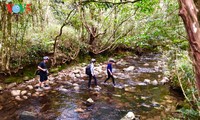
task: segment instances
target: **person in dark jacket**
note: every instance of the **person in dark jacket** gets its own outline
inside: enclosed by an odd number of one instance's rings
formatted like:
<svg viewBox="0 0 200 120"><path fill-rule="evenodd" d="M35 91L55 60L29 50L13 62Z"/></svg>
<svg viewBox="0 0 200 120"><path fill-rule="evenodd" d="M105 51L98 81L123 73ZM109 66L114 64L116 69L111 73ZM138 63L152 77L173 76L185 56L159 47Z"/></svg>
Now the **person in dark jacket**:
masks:
<svg viewBox="0 0 200 120"><path fill-rule="evenodd" d="M110 59L107 65L107 74L108 76L107 79L103 82L106 83L108 79L109 80L111 77L113 84L114 87L115 85L115 81L113 75L112 69L112 65L115 61L112 59Z"/></svg>
<svg viewBox="0 0 200 120"><path fill-rule="evenodd" d="M50 57L47 56L43 57L43 61L39 63L38 68L40 77L39 84L40 88L43 87L48 87L47 83L46 83L48 79L48 70L46 64L48 62L49 58Z"/></svg>

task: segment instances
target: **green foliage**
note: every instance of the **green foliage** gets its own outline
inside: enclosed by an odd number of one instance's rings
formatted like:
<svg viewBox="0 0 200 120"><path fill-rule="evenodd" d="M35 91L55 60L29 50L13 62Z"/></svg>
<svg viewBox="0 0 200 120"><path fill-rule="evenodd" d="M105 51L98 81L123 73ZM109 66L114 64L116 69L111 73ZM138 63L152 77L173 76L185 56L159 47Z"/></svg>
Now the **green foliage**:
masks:
<svg viewBox="0 0 200 120"><path fill-rule="evenodd" d="M182 113L185 119L191 119L189 120L193 119L196 120L194 119L199 119L200 118L199 113L200 112L192 109L187 109L181 108L183 109L177 110Z"/></svg>

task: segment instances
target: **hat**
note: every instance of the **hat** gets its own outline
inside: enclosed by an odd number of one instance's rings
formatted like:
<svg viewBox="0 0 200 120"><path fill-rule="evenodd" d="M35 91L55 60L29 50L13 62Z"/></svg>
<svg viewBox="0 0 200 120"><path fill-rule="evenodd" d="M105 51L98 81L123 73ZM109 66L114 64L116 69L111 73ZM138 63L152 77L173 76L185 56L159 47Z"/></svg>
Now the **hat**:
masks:
<svg viewBox="0 0 200 120"><path fill-rule="evenodd" d="M92 58L94 59L91 59L91 62L96 62L96 59Z"/></svg>
<svg viewBox="0 0 200 120"><path fill-rule="evenodd" d="M50 58L48 56L44 56L43 59L44 60L48 60Z"/></svg>
<svg viewBox="0 0 200 120"><path fill-rule="evenodd" d="M115 60L111 58L110 57L109 62L113 62L114 64Z"/></svg>

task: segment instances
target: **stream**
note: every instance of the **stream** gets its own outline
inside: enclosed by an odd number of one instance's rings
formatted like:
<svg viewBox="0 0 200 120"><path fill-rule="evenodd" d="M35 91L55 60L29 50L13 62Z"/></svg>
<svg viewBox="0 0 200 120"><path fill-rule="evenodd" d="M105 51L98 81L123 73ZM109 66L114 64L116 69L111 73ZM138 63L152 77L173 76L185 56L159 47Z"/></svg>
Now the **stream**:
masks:
<svg viewBox="0 0 200 120"><path fill-rule="evenodd" d="M35 89L27 88L27 85L31 85L34 87L36 80L31 80L24 83L5 90L1 91L0 96L0 120L20 119L20 114L25 111L28 111L34 113L38 120L119 120L125 116L130 111L134 113L137 119L146 120L158 120L167 118L168 116L172 116L176 111L176 105L182 98L170 91L168 84L161 82L165 76L163 76L165 62L161 59L161 54L156 54L151 53L138 57L127 56L122 59L117 59L117 63L112 67L115 74L115 81L117 85L116 87L112 87L112 79L108 80L106 85L102 83L106 78L106 62L97 64L95 67L97 67L96 71L98 71L96 75L98 80L98 84L102 89L93 90L88 90L87 87L88 79L84 72L85 66L88 64L83 64L70 70L64 70L58 73L58 75L50 75L50 83L51 89L40 92L36 91ZM24 95L18 95L23 99L17 100L11 93L12 90L25 90ZM94 102L94 104L88 106L86 102L90 97Z"/></svg>

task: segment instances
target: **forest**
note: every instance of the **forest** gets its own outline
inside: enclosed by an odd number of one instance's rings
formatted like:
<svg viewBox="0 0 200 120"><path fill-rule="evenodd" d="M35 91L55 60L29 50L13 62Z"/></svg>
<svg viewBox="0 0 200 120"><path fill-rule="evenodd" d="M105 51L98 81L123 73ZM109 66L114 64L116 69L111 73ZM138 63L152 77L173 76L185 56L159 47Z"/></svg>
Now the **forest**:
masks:
<svg viewBox="0 0 200 120"><path fill-rule="evenodd" d="M61 71L70 68L75 69L77 64L88 63L93 58L98 60L100 64L104 62L111 57L117 60L129 56L133 56L142 61L143 56L153 55L151 59L152 61L157 54L166 64L162 68L161 76L165 76L170 80L167 84L165 89L170 89L181 96L181 100L177 100L175 107L176 110L160 119L168 119L172 120L187 119L199 119L200 113L200 56L199 52L200 42L200 30L199 26L200 20L200 1L196 0L0 0L0 78L0 94L4 94L4 90L11 90L5 86L15 83L19 86L28 80L35 78L35 71L38 65L42 60L44 56L49 56L48 66L52 75L57 74ZM5 110L1 97L0 98L0 116ZM79 115L79 119L95 119L94 117L82 118ZM145 115L141 114L141 119L146 119ZM115 119L110 116L103 119ZM2 120L7 118L2 116ZM9 109L5 108L8 112Z"/></svg>

